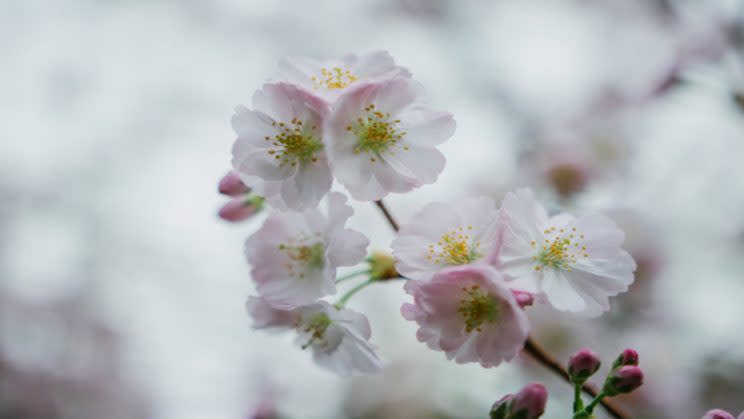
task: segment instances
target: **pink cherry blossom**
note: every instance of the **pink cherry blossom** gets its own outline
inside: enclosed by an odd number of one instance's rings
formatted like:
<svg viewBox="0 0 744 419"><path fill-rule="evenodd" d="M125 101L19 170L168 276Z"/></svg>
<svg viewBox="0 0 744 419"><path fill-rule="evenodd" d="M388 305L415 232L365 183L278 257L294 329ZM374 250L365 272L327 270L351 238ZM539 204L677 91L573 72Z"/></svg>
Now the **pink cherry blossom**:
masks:
<svg viewBox="0 0 744 419"><path fill-rule="evenodd" d="M233 222L240 222L252 217L261 210L263 203L263 199L259 197L246 195L242 196L239 196L232 199L222 206L218 212L219 217L226 221Z"/></svg>
<svg viewBox="0 0 744 419"><path fill-rule="evenodd" d="M502 244L495 259L498 267L507 277L510 286L517 289L544 295L551 304L559 310L582 313L588 316L596 316L609 309L609 298L627 290L634 279L633 273L636 267L634 260L621 246L625 236L610 219L597 213L576 218L568 214L562 214L549 218L546 211L535 199L531 191L527 189L521 189L508 195L504 199L500 213L503 231Z"/></svg>
<svg viewBox="0 0 744 419"><path fill-rule="evenodd" d="M335 191L327 196L327 210L325 214L318 209L309 209L302 212L274 212L267 219L262 227L246 241L245 252L247 260L252 267L252 276L257 285L257 292L273 305L279 308L291 308L311 303L324 296L335 293L336 268L340 266L350 266L359 263L365 256L368 239L361 233L345 228L346 221L353 213L352 208L346 204L346 197Z"/></svg>
<svg viewBox="0 0 744 419"><path fill-rule="evenodd" d="M484 367L488 368L510 360L521 350L528 336L529 328L527 317L504 282L500 273L488 265L468 265L443 269L426 280L409 280L405 286L406 292L414 297L414 304L403 304L401 311L405 319L419 323L417 338L434 350L443 351L449 359L454 359L457 363L478 362Z"/></svg>
<svg viewBox="0 0 744 419"><path fill-rule="evenodd" d="M399 272L412 279L422 279L445 267L482 262L492 255L498 239L498 213L492 200L488 198L472 198L455 204L433 203L427 205L413 216L410 224L402 226L401 231L392 244L393 251L397 261L396 267Z"/></svg>
<svg viewBox="0 0 744 419"><path fill-rule="evenodd" d="M431 109L422 102L422 87L412 80L398 78L377 83L364 83L344 94L334 106L334 111L327 120L325 129L329 156L335 177L347 188L352 197L359 200L377 200L392 192L400 193L407 192L424 184L433 183L444 168L445 158L436 147L453 135L456 126L451 113Z"/></svg>
<svg viewBox="0 0 744 419"><path fill-rule="evenodd" d="M362 314L349 309L339 309L326 302L322 301L288 310L276 309L265 298L249 297L245 307L254 321L253 328L258 329L289 330L294 328L298 333L296 342L303 349L311 348L313 355L313 359L319 365L342 376L348 376L354 371L372 373L380 371L383 367L383 363L375 351L374 347L369 341L371 337L371 329L367 318Z"/></svg>
<svg viewBox="0 0 744 419"><path fill-rule="evenodd" d="M326 156L323 140L323 117L328 111L327 106L318 98L292 85L279 83L266 85L253 96L253 111L239 106L231 121L238 138L233 147L233 166L245 183L258 191L262 189L262 182L273 183L274 192L288 208L298 210L317 206L322 197L330 190L332 179Z"/></svg>
<svg viewBox="0 0 744 419"><path fill-rule="evenodd" d="M296 85L318 96L330 104L346 91L363 82L378 81L398 77L406 78L411 76L405 68L398 66L387 51L376 51L359 57L353 54L345 56L339 59L319 60L307 57L287 57L280 61L279 65L278 80Z"/></svg>

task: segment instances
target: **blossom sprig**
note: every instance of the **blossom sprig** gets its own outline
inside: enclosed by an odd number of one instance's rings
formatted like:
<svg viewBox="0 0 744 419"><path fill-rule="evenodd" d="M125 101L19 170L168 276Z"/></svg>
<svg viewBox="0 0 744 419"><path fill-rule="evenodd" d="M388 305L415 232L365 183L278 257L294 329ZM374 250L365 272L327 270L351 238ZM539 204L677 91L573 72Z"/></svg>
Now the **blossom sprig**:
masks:
<svg viewBox="0 0 744 419"><path fill-rule="evenodd" d="M587 419L592 418L594 409L604 398L633 392L643 384L644 375L639 365L637 352L631 349L627 349L620 354L613 363L612 368L606 378L599 394L595 396L591 402L585 406L581 397L581 387L587 379L597 371L601 363L597 355L587 349L582 349L570 357L568 370L575 387L573 409L573 419Z"/></svg>
<svg viewBox="0 0 744 419"><path fill-rule="evenodd" d="M572 419L589 419L594 417L593 412L596 406L606 398L621 394L631 393L642 385L644 375L638 365L638 357L636 352L629 349L624 351L615 361L612 369L606 378L600 393L594 396L591 402L585 406L581 397L581 390L588 378L595 374L599 369L601 362L598 356L589 349L582 349L570 356L567 370L569 380L575 385ZM526 386L516 394L508 394L495 402L491 409L490 414L490 419L538 419L544 414L548 396L544 386L537 383L533 383ZM702 419L718 419L718 416L706 416ZM734 418L730 415L719 417L723 419Z"/></svg>

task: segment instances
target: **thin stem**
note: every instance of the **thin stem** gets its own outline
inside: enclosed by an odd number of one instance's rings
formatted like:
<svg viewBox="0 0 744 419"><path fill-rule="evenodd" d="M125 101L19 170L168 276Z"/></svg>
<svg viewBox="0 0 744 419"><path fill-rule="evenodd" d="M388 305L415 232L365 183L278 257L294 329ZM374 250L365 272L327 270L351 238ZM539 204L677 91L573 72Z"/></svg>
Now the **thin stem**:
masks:
<svg viewBox="0 0 744 419"><path fill-rule="evenodd" d="M571 381L567 370L551 355L545 350L533 341L530 336L525 344L524 350L534 358L538 362L570 383ZM622 410L607 399L601 399L599 402L608 412L614 419L628 419L629 417ZM385 206L381 199L375 202L395 232L399 231L399 225ZM596 398L599 393L591 384L585 383L581 388L584 393ZM362 288L368 285L368 283L359 284ZM357 292L353 288L351 291Z"/></svg>
<svg viewBox="0 0 744 419"><path fill-rule="evenodd" d="M574 392L573 413L577 413L584 409L583 400L582 402L581 395L581 385L577 384L574 384Z"/></svg>
<svg viewBox="0 0 744 419"><path fill-rule="evenodd" d="M590 415L592 414L594 409L597 405L599 403L603 401L606 395L604 392L602 392L596 396L584 410L584 411Z"/></svg>
<svg viewBox="0 0 744 419"><path fill-rule="evenodd" d="M346 275L340 277L336 279L336 284L340 283L347 280L357 277L357 276L370 273L370 269L366 269L364 270L352 272Z"/></svg>
<svg viewBox="0 0 744 419"><path fill-rule="evenodd" d="M335 305L336 307L340 308L344 307L348 300L355 294L373 283L378 282L374 279L368 279L368 280L359 284L348 291L343 295Z"/></svg>
<svg viewBox="0 0 744 419"><path fill-rule="evenodd" d="M380 209L387 220L389 224L390 224L394 231L399 231L399 225L395 219L393 217L384 204L382 200L376 200L375 203L379 209Z"/></svg>
<svg viewBox="0 0 744 419"><path fill-rule="evenodd" d="M524 350L529 354L537 361L544 366L558 375L566 381L570 383L570 377L566 369L559 363L544 349L534 342L530 336L525 344ZM599 401L612 417L618 419L627 419L630 417L611 401L606 399L603 399ZM589 383L585 383L582 387L582 391L595 399L599 393L597 389Z"/></svg>

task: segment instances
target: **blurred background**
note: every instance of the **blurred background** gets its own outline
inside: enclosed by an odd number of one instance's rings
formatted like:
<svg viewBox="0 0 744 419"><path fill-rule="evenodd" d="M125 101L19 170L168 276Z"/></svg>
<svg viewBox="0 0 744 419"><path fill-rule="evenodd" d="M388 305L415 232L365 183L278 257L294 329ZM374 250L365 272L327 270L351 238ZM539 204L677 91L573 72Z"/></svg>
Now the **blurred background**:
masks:
<svg viewBox="0 0 744 419"><path fill-rule="evenodd" d="M261 215L237 226L218 219L215 213L227 199L216 194L216 182L228 170L233 133L229 123L234 105L247 103L283 55L307 55L321 58L386 49L427 87L434 105L453 112L459 126L454 138L442 147L449 164L437 183L385 201L402 223L425 203L482 194L499 202L507 190L530 185L553 210L605 211L627 231L626 247L639 263L638 277L630 292L614 299L611 313L589 321L539 307L529 310L535 338L563 361L579 347L590 346L608 361L627 346L638 349L647 379L642 390L618 401L638 418L698 418L710 407L744 411L744 167L744 38L742 1L606 0L595 1L375 0L270 1L248 0L0 0L0 409L0 419L64 419L137 418L169 419L332 418L485 418L493 401L533 380L547 384L551 396L546 419L567 417L571 389L525 356L495 369L455 365L415 340L415 325L400 318L399 306L406 299L399 283L379 284L356 297L349 306L370 315L374 341L390 365L382 375L340 379L320 369L286 336L253 331L242 305L253 289L241 244L261 224ZM356 202L351 226L370 235L373 249L387 250L393 234L373 205Z"/></svg>

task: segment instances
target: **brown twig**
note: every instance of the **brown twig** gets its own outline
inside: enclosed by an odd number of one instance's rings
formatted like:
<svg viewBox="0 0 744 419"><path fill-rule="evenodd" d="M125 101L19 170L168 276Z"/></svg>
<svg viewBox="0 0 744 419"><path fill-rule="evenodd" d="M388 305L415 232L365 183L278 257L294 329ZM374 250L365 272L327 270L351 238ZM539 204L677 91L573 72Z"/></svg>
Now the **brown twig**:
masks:
<svg viewBox="0 0 744 419"><path fill-rule="evenodd" d="M524 350L534 358L539 363L565 380L570 383L570 380L568 372L561 363L557 362L554 357L536 343L530 336L524 345ZM601 402L602 405L614 419L628 419L629 417L618 407L613 403L605 398ZM399 225L388 210L381 199L374 202L381 211L395 232L399 231ZM582 386L583 392L593 397L597 397L598 391L593 385L587 383Z"/></svg>
<svg viewBox="0 0 744 419"><path fill-rule="evenodd" d="M387 220L391 226L396 232L399 231L399 226L395 219L392 216L384 204L382 200L376 200L375 203L379 209L380 209Z"/></svg>

